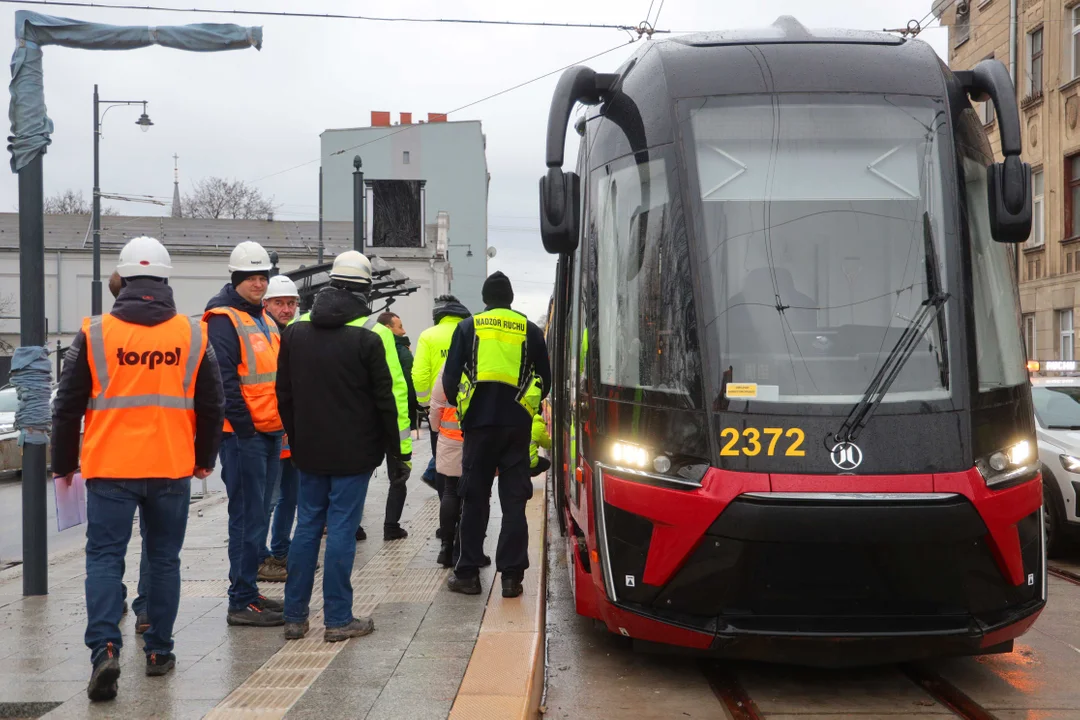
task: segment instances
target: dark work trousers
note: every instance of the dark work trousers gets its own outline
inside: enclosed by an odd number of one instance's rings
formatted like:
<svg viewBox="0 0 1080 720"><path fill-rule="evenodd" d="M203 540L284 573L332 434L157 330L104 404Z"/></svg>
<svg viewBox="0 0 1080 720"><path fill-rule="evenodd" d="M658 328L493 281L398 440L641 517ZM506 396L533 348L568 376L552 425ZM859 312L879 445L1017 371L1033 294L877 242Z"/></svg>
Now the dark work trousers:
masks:
<svg viewBox="0 0 1080 720"><path fill-rule="evenodd" d="M384 525L384 529L395 529L400 527L400 521L406 500L407 493L406 482L407 478L396 480L390 477L390 483L386 505ZM389 462L387 467L388 477L390 474Z"/></svg>
<svg viewBox="0 0 1080 720"><path fill-rule="evenodd" d="M496 553L496 569L508 577L522 578L528 566L528 532L525 509L533 491L530 473L529 449L531 428L526 426L497 426L469 429L464 432L463 472L459 486L463 507L459 531L460 555L454 572L459 578L477 577L483 558L483 546L489 512L489 503L495 472L499 470L499 496L503 515Z"/></svg>

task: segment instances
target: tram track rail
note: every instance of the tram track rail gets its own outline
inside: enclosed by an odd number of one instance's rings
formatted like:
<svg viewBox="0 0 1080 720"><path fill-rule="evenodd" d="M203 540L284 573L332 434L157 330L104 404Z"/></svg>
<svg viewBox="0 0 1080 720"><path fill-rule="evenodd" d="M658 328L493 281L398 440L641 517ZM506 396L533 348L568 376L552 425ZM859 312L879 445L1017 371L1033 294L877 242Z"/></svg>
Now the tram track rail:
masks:
<svg viewBox="0 0 1080 720"><path fill-rule="evenodd" d="M1080 585L1080 573L1053 566L1048 566L1047 570L1049 574L1060 579L1064 580L1073 584Z"/></svg>
<svg viewBox="0 0 1080 720"><path fill-rule="evenodd" d="M999 720L996 716L939 674L919 663L907 663L897 666L899 671L938 703L963 720ZM730 664L717 661L701 662L700 667L715 695L732 720L764 720L768 717L758 706L738 677L737 673Z"/></svg>

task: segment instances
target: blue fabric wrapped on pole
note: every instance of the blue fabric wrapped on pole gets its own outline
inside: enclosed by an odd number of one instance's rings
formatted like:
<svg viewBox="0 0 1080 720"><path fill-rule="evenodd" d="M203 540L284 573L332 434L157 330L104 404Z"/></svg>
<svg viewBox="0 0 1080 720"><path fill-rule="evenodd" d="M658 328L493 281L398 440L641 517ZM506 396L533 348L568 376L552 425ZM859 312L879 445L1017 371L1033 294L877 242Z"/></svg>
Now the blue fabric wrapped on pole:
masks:
<svg viewBox="0 0 1080 720"><path fill-rule="evenodd" d="M39 346L18 347L13 354L10 376L11 384L15 386L18 400L15 418L15 428L21 430L19 445L26 443L45 445L48 441L48 435L51 429L51 364L47 348Z"/></svg>
<svg viewBox="0 0 1080 720"><path fill-rule="evenodd" d="M43 90L42 45L53 45L92 50L127 50L155 45L189 51L210 52L250 48L262 49L262 27L244 27L233 24L213 24L205 23L180 26L116 26L45 15L20 9L15 14L16 47L11 62L10 102L9 113L12 129L8 148L11 153L11 170L16 173L24 167L50 144L54 125L47 115Z"/></svg>

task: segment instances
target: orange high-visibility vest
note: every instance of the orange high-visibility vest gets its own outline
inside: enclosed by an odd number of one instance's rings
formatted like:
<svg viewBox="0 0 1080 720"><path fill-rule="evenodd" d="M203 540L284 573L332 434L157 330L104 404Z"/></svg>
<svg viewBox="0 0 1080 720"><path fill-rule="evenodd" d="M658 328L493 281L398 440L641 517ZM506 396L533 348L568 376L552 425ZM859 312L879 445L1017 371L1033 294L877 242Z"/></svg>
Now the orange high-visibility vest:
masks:
<svg viewBox="0 0 1080 720"><path fill-rule="evenodd" d="M191 477L195 468L194 445L196 419L194 409L195 379L207 345L206 323L179 315L163 323L150 327L125 322L111 315L84 318L82 328L87 344L87 356L92 378L92 389L86 413L80 465L85 478L135 479L150 478L181 479Z"/></svg>
<svg viewBox="0 0 1080 720"><path fill-rule="evenodd" d="M463 434L459 422L456 408L449 406L442 409L442 413L440 417L439 432L440 436L444 436L453 441L459 442L463 442Z"/></svg>
<svg viewBox="0 0 1080 720"><path fill-rule="evenodd" d="M276 432L283 429L278 411L275 387L278 355L280 346L280 334L276 324L264 309L263 316L270 332L270 341L248 313L228 307L219 307L206 311L203 317L204 321L214 314L224 315L230 319L236 329L241 346L241 361L238 367L238 372L242 396L251 415L255 428L259 432ZM226 418L223 428L223 432L234 432L230 423Z"/></svg>
<svg viewBox="0 0 1080 720"><path fill-rule="evenodd" d="M291 458L291 448L290 448L287 435L283 435L282 443L282 447L280 455L280 459L286 459Z"/></svg>

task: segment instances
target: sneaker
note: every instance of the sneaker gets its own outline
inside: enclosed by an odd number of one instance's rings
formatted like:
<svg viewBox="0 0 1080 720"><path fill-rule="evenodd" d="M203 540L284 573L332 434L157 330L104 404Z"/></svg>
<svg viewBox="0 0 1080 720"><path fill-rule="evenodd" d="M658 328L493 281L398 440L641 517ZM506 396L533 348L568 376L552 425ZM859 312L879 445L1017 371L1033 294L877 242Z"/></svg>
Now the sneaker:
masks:
<svg viewBox="0 0 1080 720"><path fill-rule="evenodd" d="M470 595L479 595L482 591L480 581L478 576L467 578L459 578L457 575L452 573L449 577L447 583L447 588L452 592Z"/></svg>
<svg viewBox="0 0 1080 720"><path fill-rule="evenodd" d="M310 628L309 620L305 620L301 623L286 622L284 629L284 635L286 640L296 640L303 639Z"/></svg>
<svg viewBox="0 0 1080 720"><path fill-rule="evenodd" d="M117 681L120 674L119 652L112 643L108 643L94 664L91 677L87 689L88 699L95 702L108 701L116 697L118 689Z"/></svg>
<svg viewBox="0 0 1080 720"><path fill-rule="evenodd" d="M367 539L367 535L362 527L358 527L355 534L355 538L357 542L363 541Z"/></svg>
<svg viewBox="0 0 1080 720"><path fill-rule="evenodd" d="M384 541L391 541L408 538L408 532L399 525L395 526L390 526L384 527Z"/></svg>
<svg viewBox="0 0 1080 720"><path fill-rule="evenodd" d="M340 642L351 638L360 637L370 634L374 629L374 625L373 620L369 617L354 618L349 624L344 626L335 628L326 628L324 632L324 642Z"/></svg>
<svg viewBox="0 0 1080 720"><path fill-rule="evenodd" d="M174 669L176 664L176 658L174 654L170 653L163 653L151 652L146 659L146 676L161 676L165 675Z"/></svg>
<svg viewBox="0 0 1080 720"><path fill-rule="evenodd" d="M273 599L260 595L256 603L264 610L267 610L273 612L284 612L284 605L283 601Z"/></svg>
<svg viewBox="0 0 1080 720"><path fill-rule="evenodd" d="M137 634L143 634L149 629L150 625L148 614L144 613L137 614L135 630Z"/></svg>
<svg viewBox="0 0 1080 720"><path fill-rule="evenodd" d="M227 624L231 626L277 627L285 624L283 613L263 609L259 604L252 603L241 610L229 610L227 616Z"/></svg>
<svg viewBox="0 0 1080 720"><path fill-rule="evenodd" d="M272 564L270 557L260 565L257 578L259 582L285 582L287 579L287 571L286 567L276 564Z"/></svg>
<svg viewBox="0 0 1080 720"><path fill-rule="evenodd" d="M518 578L509 576L503 574L501 579L502 583L502 597L507 598L512 598L520 596L523 592L522 580Z"/></svg>

